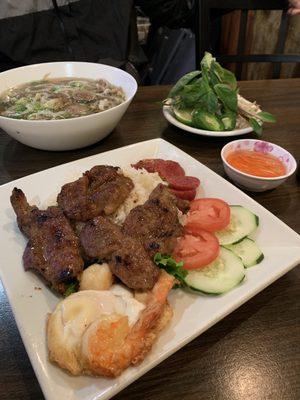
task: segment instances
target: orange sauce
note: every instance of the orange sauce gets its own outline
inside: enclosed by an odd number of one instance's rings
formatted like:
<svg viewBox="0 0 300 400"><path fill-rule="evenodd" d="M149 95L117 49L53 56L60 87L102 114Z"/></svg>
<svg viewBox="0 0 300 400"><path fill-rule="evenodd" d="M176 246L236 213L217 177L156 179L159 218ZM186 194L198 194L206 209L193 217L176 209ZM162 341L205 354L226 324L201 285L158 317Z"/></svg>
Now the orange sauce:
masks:
<svg viewBox="0 0 300 400"><path fill-rule="evenodd" d="M227 155L226 161L233 167L242 172L252 175L262 177L278 177L286 174L286 169L283 163L276 157L271 154L248 150L237 150Z"/></svg>

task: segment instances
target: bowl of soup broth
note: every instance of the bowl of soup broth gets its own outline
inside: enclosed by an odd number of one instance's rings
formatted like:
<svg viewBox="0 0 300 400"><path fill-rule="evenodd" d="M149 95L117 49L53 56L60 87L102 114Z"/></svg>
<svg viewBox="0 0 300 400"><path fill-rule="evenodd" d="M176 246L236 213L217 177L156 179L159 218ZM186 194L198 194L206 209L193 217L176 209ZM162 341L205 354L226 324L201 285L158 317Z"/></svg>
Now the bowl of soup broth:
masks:
<svg viewBox="0 0 300 400"><path fill-rule="evenodd" d="M55 62L25 66L0 73L0 127L12 137L22 143L35 148L54 151L75 149L87 146L95 143L107 136L116 126L126 111L137 90L137 84L134 78L124 71L110 66L100 64L80 62Z"/></svg>

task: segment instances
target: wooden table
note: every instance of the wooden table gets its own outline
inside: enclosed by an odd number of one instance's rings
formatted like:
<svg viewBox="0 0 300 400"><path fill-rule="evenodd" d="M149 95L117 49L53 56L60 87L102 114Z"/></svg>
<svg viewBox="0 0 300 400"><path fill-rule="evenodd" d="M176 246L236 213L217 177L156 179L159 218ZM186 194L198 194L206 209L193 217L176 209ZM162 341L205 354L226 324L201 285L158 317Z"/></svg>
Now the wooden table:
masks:
<svg viewBox="0 0 300 400"><path fill-rule="evenodd" d="M250 400L299 400L300 395L300 271L297 267L199 337L117 395L115 400ZM48 152L32 149L18 143L2 132L0 134L0 184L5 183L15 179L59 164L144 140L161 137L179 147L225 178L220 158L220 151L223 145L232 139L203 137L184 133L178 129L168 125L162 115L160 102L167 95L168 87L145 87L140 89L132 105L115 131L100 143L86 149L67 152ZM264 110L274 113L278 118L278 124L266 126L263 138L284 147L300 160L300 79L288 80L240 82L241 93L262 105ZM5 292L0 290L0 400L40 400L43 396L20 338ZM300 232L300 201L299 178L294 175L285 184L271 192L250 195L257 201L276 215L296 231Z"/></svg>

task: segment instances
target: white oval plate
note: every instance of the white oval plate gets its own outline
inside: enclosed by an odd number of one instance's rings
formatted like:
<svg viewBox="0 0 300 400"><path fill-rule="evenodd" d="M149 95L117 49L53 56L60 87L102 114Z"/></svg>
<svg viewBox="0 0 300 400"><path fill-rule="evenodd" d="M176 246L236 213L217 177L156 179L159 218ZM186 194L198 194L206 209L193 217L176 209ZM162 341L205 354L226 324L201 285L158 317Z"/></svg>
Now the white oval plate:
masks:
<svg viewBox="0 0 300 400"><path fill-rule="evenodd" d="M165 118L172 124L178 127L179 128L192 133L205 136L218 137L226 137L242 135L253 131L254 130L250 127L245 128L241 129L237 129L232 131L212 131L204 130L192 127L191 127L180 122L174 117L173 116L168 106L164 106L163 109L163 113Z"/></svg>

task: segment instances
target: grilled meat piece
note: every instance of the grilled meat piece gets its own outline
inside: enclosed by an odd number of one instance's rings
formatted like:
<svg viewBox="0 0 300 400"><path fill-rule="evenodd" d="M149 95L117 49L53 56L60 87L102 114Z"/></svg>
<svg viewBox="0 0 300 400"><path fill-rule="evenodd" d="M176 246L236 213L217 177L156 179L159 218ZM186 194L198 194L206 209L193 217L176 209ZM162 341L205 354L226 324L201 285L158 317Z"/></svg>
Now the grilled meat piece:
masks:
<svg viewBox="0 0 300 400"><path fill-rule="evenodd" d="M78 275L83 269L83 261L79 251L79 241L72 229L69 222L59 208L54 206L50 207L46 210L40 210L35 206L30 206L22 190L14 188L11 197L11 203L16 214L19 228L30 239L23 254L23 261L25 270L32 269L38 271L59 293L64 293L66 284Z"/></svg>
<svg viewBox="0 0 300 400"><path fill-rule="evenodd" d="M145 203L132 209L126 218L123 225L122 230L124 234L132 237L140 241L148 253L152 258L158 252L165 254L172 254L176 242L176 238L182 234L182 226L179 222L178 217L178 210L176 204L176 198L164 185L160 184L154 189Z"/></svg>
<svg viewBox="0 0 300 400"><path fill-rule="evenodd" d="M190 201L188 200L183 199L176 196L172 190L172 189L168 191L171 191L171 194L174 195L175 199L175 203L178 209L184 214L185 214L189 211L190 207Z"/></svg>
<svg viewBox="0 0 300 400"><path fill-rule="evenodd" d="M99 216L86 223L80 234L80 239L82 247L88 258L94 259L96 258L108 262L112 272L128 287L137 290L145 290L152 289L159 276L159 269L151 260L146 252L140 242L131 237L127 237L123 235L120 228L102 216Z"/></svg>
<svg viewBox="0 0 300 400"><path fill-rule="evenodd" d="M85 258L92 260L96 259L106 261L110 260L113 252L117 250L123 240L123 236L118 226L114 224L106 218L101 216L98 216L91 220L86 223L82 229L80 233L80 242L83 250L85 254Z"/></svg>
<svg viewBox="0 0 300 400"><path fill-rule="evenodd" d="M121 244L115 252L113 252L111 261L109 263L110 268L114 275L115 275L125 284L129 287L136 290L141 290L143 291L152 289L159 276L159 269L149 257L141 243L133 238L128 237L124 237Z"/></svg>
<svg viewBox="0 0 300 400"><path fill-rule="evenodd" d="M82 177L75 181L65 184L62 188L57 198L58 205L62 208L65 214L69 219L79 221L86 221L100 215L109 215L116 211L119 206L124 202L130 193L134 186L131 180L118 172L120 168L101 165L94 167L90 170L84 173Z"/></svg>

